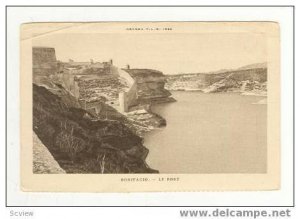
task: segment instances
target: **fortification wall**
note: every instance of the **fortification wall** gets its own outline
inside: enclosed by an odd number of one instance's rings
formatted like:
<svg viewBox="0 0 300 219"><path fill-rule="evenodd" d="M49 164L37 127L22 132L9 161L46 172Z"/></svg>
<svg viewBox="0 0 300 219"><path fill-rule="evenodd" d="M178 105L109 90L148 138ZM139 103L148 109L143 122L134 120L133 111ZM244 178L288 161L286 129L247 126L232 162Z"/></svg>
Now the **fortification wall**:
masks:
<svg viewBox="0 0 300 219"><path fill-rule="evenodd" d="M55 73L57 70L58 69L56 57L55 50L54 48L40 47L33 47L32 50L32 56L33 70L33 74L45 75L49 75Z"/></svg>
<svg viewBox="0 0 300 219"><path fill-rule="evenodd" d="M122 112L128 112L130 107L137 104L137 84L135 81L133 84L127 91L119 93L119 100L120 108Z"/></svg>
<svg viewBox="0 0 300 219"><path fill-rule="evenodd" d="M121 69L119 69L118 72L120 77L121 77L125 79L126 79L126 80L129 84L129 85L133 86L132 85L136 83L134 79L132 78L130 74Z"/></svg>
<svg viewBox="0 0 300 219"><path fill-rule="evenodd" d="M121 112L128 112L130 107L137 104L137 82L132 78L130 74L123 70L113 66L112 69L113 73L117 73L120 77L125 79L128 83L130 87L129 88L127 91L119 93L119 100L120 108Z"/></svg>
<svg viewBox="0 0 300 219"><path fill-rule="evenodd" d="M80 94L79 92L79 88L78 83L75 79L75 76L67 73L63 73L62 76L61 76L64 88L67 90L74 96L78 99Z"/></svg>

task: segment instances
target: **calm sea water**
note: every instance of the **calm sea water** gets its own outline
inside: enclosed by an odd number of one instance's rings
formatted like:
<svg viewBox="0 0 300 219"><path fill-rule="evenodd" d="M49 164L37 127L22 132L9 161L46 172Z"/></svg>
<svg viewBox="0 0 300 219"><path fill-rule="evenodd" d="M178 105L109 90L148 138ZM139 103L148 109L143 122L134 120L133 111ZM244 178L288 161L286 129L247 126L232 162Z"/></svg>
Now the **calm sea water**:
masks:
<svg viewBox="0 0 300 219"><path fill-rule="evenodd" d="M172 93L177 102L161 104L152 106L152 110L165 118L167 122L167 126L161 129L155 130L146 134L144 144L150 151L146 161L150 167L158 170L162 173L261 173L266 172L267 154L267 104L253 104L265 98L256 96L244 96L237 94L206 94L198 92L191 92L177 91Z"/></svg>

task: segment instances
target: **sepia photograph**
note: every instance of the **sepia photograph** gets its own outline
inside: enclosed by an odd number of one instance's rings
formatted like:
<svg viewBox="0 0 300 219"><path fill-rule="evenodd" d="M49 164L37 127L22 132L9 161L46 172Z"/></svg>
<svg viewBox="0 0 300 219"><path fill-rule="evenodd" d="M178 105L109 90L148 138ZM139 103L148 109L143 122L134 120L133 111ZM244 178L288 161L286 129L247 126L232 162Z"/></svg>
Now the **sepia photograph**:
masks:
<svg viewBox="0 0 300 219"><path fill-rule="evenodd" d="M98 175L125 174L148 174L144 181L158 181L150 175L173 174L169 181L180 181L176 174L210 174L267 174L270 163L270 150L268 118L270 103L276 104L279 97L269 100L269 87L276 86L276 82L270 86L269 79L277 76L277 56L278 24L270 22L105 22L101 23L35 23L23 24L21 30L21 41L29 42L24 53L27 69L31 68L31 80L26 88L31 85L31 112L32 132L31 136L32 148L22 149L32 154L31 170L34 175L57 174L94 174ZM130 178L124 177L120 181L143 180L139 178ZM276 153L274 167L277 171L278 165ZM274 45L270 42L270 38L274 40ZM275 49L273 55L270 47Z"/></svg>

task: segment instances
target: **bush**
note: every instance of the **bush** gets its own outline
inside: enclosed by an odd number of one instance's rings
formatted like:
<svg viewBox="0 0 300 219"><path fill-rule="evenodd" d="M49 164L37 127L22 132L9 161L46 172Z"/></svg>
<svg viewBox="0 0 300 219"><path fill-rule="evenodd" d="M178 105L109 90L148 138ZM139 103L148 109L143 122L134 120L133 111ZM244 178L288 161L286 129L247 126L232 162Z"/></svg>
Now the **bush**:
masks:
<svg viewBox="0 0 300 219"><path fill-rule="evenodd" d="M72 125L69 130L66 122L61 122L61 131L56 140L57 144L58 144L61 151L67 153L73 163L76 159L78 154L79 153L84 150L85 147L84 144L83 140L80 139L75 137L74 134L74 128Z"/></svg>

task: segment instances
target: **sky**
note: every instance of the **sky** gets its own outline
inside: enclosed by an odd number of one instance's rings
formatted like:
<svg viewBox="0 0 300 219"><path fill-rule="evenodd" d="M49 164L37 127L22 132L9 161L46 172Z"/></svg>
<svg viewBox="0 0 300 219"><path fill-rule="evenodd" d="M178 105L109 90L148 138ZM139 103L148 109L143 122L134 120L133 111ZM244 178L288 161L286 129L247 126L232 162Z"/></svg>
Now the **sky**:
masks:
<svg viewBox="0 0 300 219"><path fill-rule="evenodd" d="M222 69L234 69L245 65L264 62L267 62L267 47L265 35L258 33L152 33L134 34L102 33L59 33L39 37L32 40L33 46L39 46L54 47L56 51L56 56L59 61L67 61L72 58L75 61L88 61L91 59L102 62L112 59L115 65L122 68L129 64L131 68L146 68L155 69L161 71L165 74L192 73L202 73L221 70Z"/></svg>

